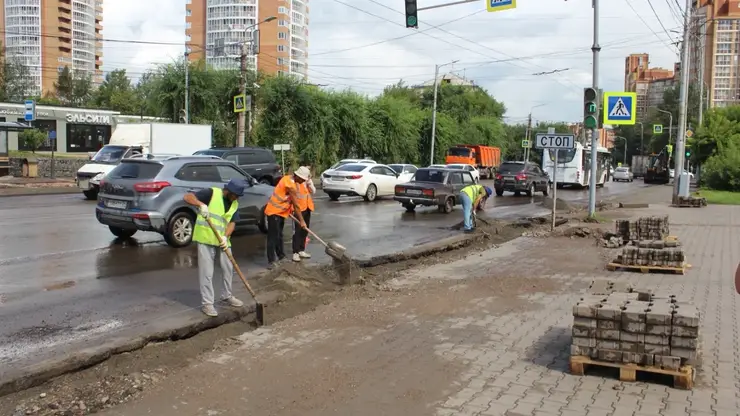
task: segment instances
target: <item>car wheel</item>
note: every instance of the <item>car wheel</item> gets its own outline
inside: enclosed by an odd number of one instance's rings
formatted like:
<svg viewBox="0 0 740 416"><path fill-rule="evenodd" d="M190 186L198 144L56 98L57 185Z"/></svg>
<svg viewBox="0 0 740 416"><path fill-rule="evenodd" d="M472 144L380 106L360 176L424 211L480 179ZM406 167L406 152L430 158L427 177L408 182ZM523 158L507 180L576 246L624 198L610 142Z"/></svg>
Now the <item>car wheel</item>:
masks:
<svg viewBox="0 0 740 416"><path fill-rule="evenodd" d="M262 177L264 178L259 179L259 183L264 185L268 185L273 186L274 182L271 178L267 177Z"/></svg>
<svg viewBox="0 0 740 416"><path fill-rule="evenodd" d="M407 212L411 212L411 213L415 212L416 205L414 204L403 204L403 206L406 210Z"/></svg>
<svg viewBox="0 0 740 416"><path fill-rule="evenodd" d="M371 183L368 187L364 196L365 201L370 202L376 201L375 200L377 196L377 189L375 185Z"/></svg>
<svg viewBox="0 0 740 416"><path fill-rule="evenodd" d="M451 212L452 212L454 205L454 201L452 197L448 197L443 205L439 205L439 207L438 208L440 212L447 214Z"/></svg>
<svg viewBox="0 0 740 416"><path fill-rule="evenodd" d="M328 192L327 194L330 200L333 201L338 201L340 194L332 192Z"/></svg>
<svg viewBox="0 0 740 416"><path fill-rule="evenodd" d="M549 194L549 186L546 186L544 187L542 192L544 196L548 196Z"/></svg>
<svg viewBox="0 0 740 416"><path fill-rule="evenodd" d="M496 189L495 191L496 195L500 197L501 196L503 196L504 192L503 190Z"/></svg>
<svg viewBox="0 0 740 416"><path fill-rule="evenodd" d="M124 229L119 227L117 227L109 226L109 229L114 236L121 239L128 239L132 237L136 232L137 230Z"/></svg>
<svg viewBox="0 0 740 416"><path fill-rule="evenodd" d="M260 212L261 217L257 224L258 228L263 234L267 234L268 230L267 223L267 219L265 213L265 209L264 206Z"/></svg>
<svg viewBox="0 0 740 416"><path fill-rule="evenodd" d="M532 197L535 192L535 187L534 183L531 183L527 191L525 192L528 197Z"/></svg>
<svg viewBox="0 0 740 416"><path fill-rule="evenodd" d="M191 212L181 211L171 216L164 234L165 241L171 246L176 248L188 246L192 240L195 223L195 217Z"/></svg>
<svg viewBox="0 0 740 416"><path fill-rule="evenodd" d="M83 194L87 200L96 200L98 195L98 191L94 190L86 190L88 191L83 191Z"/></svg>

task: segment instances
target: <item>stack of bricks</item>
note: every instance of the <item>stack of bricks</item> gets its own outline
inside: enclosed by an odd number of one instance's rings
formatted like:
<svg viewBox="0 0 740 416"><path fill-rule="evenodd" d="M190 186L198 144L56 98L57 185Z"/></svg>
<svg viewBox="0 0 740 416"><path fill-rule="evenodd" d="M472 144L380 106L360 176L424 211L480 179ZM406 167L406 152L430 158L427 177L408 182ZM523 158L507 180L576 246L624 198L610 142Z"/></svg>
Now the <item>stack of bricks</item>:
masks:
<svg viewBox="0 0 740 416"><path fill-rule="evenodd" d="M696 207L702 207L707 206L707 202L706 198L689 196L688 197L678 196L677 201L677 205L681 206Z"/></svg>
<svg viewBox="0 0 740 416"><path fill-rule="evenodd" d="M625 265L640 266L665 267L682 268L685 263L685 254L683 250L677 247L678 241L662 241L658 240L654 241L644 240L646 241L640 241L635 245L627 246L622 249L622 253L616 258L616 263Z"/></svg>
<svg viewBox="0 0 740 416"><path fill-rule="evenodd" d="M637 292L627 285L613 283L606 281L593 281L589 294L583 296L573 309L574 318L571 354L608 362L633 364L677 370L686 365L697 365L700 346L699 336L700 316L698 309L691 303L678 301L674 296L656 296L648 292Z"/></svg>
<svg viewBox="0 0 740 416"><path fill-rule="evenodd" d="M640 217L637 221L621 220L616 221L616 232L625 242L647 240L662 240L669 235L669 216L659 217L652 217Z"/></svg>

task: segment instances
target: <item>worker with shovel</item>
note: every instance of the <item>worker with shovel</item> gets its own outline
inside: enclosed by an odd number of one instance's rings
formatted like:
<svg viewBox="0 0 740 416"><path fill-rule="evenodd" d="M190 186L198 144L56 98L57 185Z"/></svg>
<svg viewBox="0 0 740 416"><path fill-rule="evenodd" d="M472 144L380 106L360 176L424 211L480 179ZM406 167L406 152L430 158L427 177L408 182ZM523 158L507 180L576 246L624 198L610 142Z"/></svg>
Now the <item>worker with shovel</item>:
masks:
<svg viewBox="0 0 740 416"><path fill-rule="evenodd" d="M292 244L293 254L292 261L299 262L303 259L307 259L312 256L305 251L308 239L308 232L306 228L310 227L311 214L315 208L312 196L316 191L310 172L310 166L305 164L301 167L309 171L309 175L306 181L297 185L297 191L298 205L300 208L302 217L307 227L303 228L294 221L293 224L293 233Z"/></svg>
<svg viewBox="0 0 740 416"><path fill-rule="evenodd" d="M299 226L303 229L308 228L304 220L299 203L298 186L306 182L310 176L310 171L305 167L299 167L293 174L283 176L276 186L273 194L268 201L265 210L268 231L267 238L267 257L270 269L274 268L277 262L285 259L283 234L285 223L285 219L292 214L298 221Z"/></svg>
<svg viewBox="0 0 740 416"><path fill-rule="evenodd" d="M214 305L214 292L212 280L215 268L215 262L217 255L223 279L223 290L221 299L232 307L243 307L243 302L232 295L232 287L233 267L230 260L224 252L231 244L229 239L235 228L235 223L238 219L238 198L244 195L244 190L248 185L245 180L237 179L231 179L223 189L215 188L204 189L194 193L187 193L183 200L190 205L198 208L198 213L192 239L197 245L199 276L199 280L202 302L202 311L206 316L214 317L218 315ZM219 234L217 235L207 222L212 223Z"/></svg>
<svg viewBox="0 0 740 416"><path fill-rule="evenodd" d="M474 227L473 220L476 211L481 207L484 200L492 195L492 190L490 187L474 184L465 187L461 190L459 196L463 208L464 220L463 218L464 232L468 233L472 232Z"/></svg>

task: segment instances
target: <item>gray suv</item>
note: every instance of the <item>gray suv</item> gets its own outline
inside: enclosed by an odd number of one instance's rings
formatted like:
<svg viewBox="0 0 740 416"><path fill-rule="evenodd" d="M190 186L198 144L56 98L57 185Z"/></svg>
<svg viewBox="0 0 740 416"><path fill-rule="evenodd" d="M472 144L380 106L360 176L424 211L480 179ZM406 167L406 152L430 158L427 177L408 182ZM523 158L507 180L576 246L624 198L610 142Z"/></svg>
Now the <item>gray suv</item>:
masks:
<svg viewBox="0 0 740 416"><path fill-rule="evenodd" d="M264 208L275 188L260 183L232 163L214 156L175 156L162 158L157 157L125 159L101 180L96 216L100 223L106 225L117 238L129 238L138 231L153 231L162 234L169 245L175 247L185 247L191 242L197 212L182 199L186 193L212 187L222 188L230 179L237 178L245 179L250 185L239 200L239 219L237 229L256 225L263 233L267 232Z"/></svg>

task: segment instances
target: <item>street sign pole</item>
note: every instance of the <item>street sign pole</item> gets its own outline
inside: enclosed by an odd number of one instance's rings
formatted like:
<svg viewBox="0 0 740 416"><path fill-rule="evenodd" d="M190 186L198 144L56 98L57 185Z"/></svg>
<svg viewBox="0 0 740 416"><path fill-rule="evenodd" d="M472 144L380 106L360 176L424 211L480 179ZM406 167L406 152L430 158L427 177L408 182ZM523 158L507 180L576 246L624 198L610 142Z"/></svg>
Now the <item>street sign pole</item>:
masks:
<svg viewBox="0 0 740 416"><path fill-rule="evenodd" d="M589 177L589 201L588 210L589 216L595 215L596 205L596 188L595 184L596 180L598 140L598 122L596 127L592 129L591 148L591 169ZM599 90L598 82L599 70L599 52L601 48L598 43L599 37L599 0L593 0L592 6L593 10L593 44L591 49L593 54L592 73L592 88L598 92ZM600 106L598 101L601 97L597 93L597 108L601 107L606 114L607 111L602 102Z"/></svg>
<svg viewBox="0 0 740 416"><path fill-rule="evenodd" d="M535 148L550 151L555 151L552 178L553 188L552 193L551 229L554 231L556 224L557 186L557 168L559 161L559 152L562 150L571 150L575 148L575 135L571 134L545 133L539 133L536 135ZM550 129L552 132L554 129ZM545 158L543 155L543 161Z"/></svg>
<svg viewBox="0 0 740 416"><path fill-rule="evenodd" d="M559 151L556 151L554 156L553 175L553 199L551 217L552 222L551 223L551 231L555 231L556 221L556 212L557 190L557 185L556 177L558 161L558 157Z"/></svg>
<svg viewBox="0 0 740 416"><path fill-rule="evenodd" d="M273 150L277 151L281 151L282 166L283 174L285 174L285 166L284 153L285 151L289 151L291 149L290 144L276 144L273 146Z"/></svg>

